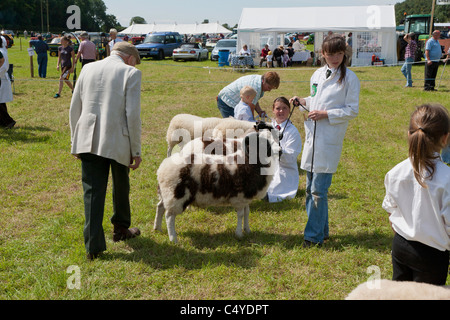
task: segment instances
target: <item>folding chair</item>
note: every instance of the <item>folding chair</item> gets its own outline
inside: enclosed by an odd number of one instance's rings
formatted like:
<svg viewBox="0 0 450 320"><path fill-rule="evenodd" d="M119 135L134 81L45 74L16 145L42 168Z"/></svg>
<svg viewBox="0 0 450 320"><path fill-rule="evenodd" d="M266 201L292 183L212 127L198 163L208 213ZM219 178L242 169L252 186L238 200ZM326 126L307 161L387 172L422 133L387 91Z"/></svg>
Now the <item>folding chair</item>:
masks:
<svg viewBox="0 0 450 320"><path fill-rule="evenodd" d="M13 89L13 93L15 93L14 77L13 74L13 64L9 64L8 75L10 79Z"/></svg>

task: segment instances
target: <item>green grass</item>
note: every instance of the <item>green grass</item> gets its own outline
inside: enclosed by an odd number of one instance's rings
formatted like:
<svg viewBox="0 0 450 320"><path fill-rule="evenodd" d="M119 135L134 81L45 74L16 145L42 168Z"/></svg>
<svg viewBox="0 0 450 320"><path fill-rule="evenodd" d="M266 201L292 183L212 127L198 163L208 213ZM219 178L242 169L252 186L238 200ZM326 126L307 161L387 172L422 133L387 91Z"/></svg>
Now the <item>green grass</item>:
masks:
<svg viewBox="0 0 450 320"><path fill-rule="evenodd" d="M383 278L391 278L390 246L392 235L387 215L381 207L384 194L384 174L407 156L406 132L410 114L415 106L427 102L438 102L448 107L449 78L447 73L438 92L422 92L423 65L413 66L414 88L404 89L405 81L399 67L353 68L361 81L360 115L349 124L338 172L334 175L329 198L330 239L322 248L302 249L303 231L307 219L305 209L305 174L301 171L298 194L295 199L276 204L254 201L250 208L250 225L253 232L240 241L235 238L236 214L232 208L190 209L177 218L178 245L170 244L163 221L164 233L153 232L153 223L157 200L156 171L166 152L165 132L171 118L178 113L190 113L202 116L220 116L214 99L222 87L244 74L226 68L217 70L217 62L182 62L145 60L138 68L143 71L142 96L143 162L138 170L131 172L131 187L132 225L141 228L141 237L123 243L113 243L109 218L112 214L111 193L107 197L104 221L108 250L103 257L93 262L86 262L82 232L84 223L80 163L70 155L70 134L68 118L71 94L65 86L60 99L52 99L58 88L56 58L49 58L48 80L30 79L29 60L24 43L21 52L18 44L9 51L10 62L14 64L15 90L14 102L8 103L9 112L18 123L13 130L0 130L0 299L333 299L342 299L359 284L369 279L368 266L378 266ZM272 102L277 96L309 95L309 80L315 68L295 67L279 71L282 81L279 89L266 94L260 102L264 109L270 111ZM69 289L67 268L73 265L80 267L81 289ZM304 138L301 112L293 113L293 121ZM252 73L261 74L267 70L256 68Z"/></svg>

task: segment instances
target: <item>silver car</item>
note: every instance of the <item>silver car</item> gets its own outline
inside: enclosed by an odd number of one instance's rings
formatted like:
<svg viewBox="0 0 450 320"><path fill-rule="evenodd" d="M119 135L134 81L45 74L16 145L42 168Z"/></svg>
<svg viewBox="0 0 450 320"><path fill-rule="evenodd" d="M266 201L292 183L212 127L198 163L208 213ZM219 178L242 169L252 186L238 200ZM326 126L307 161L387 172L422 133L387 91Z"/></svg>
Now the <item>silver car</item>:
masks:
<svg viewBox="0 0 450 320"><path fill-rule="evenodd" d="M186 44L182 44L179 48L173 50L173 60L176 61L180 59L187 60L196 60L200 61L208 59L208 55L209 53L208 49L204 48L200 43L184 43Z"/></svg>
<svg viewBox="0 0 450 320"><path fill-rule="evenodd" d="M229 54L234 54L236 53L237 45L237 39L222 39L217 42L214 48L211 53L211 61L217 61L219 57L219 50L227 50L231 53Z"/></svg>

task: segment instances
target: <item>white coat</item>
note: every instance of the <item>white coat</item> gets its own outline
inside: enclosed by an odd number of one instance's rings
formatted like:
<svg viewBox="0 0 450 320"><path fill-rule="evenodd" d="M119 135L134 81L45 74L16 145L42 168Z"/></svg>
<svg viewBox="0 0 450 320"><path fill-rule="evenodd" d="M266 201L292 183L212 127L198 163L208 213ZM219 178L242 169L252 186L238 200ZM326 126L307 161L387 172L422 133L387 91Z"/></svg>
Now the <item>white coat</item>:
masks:
<svg viewBox="0 0 450 320"><path fill-rule="evenodd" d="M6 47L6 39L3 43L3 47L0 50L5 60L4 63L0 69L0 78L1 82L0 89L0 103L7 103L13 100L13 97L11 83L8 73L9 65L8 55ZM0 41L1 41L5 38L1 37L0 36Z"/></svg>
<svg viewBox="0 0 450 320"><path fill-rule="evenodd" d="M345 78L341 84L338 83L340 71L335 69L327 80L326 75L327 65L315 71L311 79L311 96L305 98L306 102L306 106L309 111L320 110L326 110L328 114L328 118L316 121L316 131L314 139L314 121L309 120L304 122L305 132L305 140L301 163L301 169L311 172L312 160L313 162L313 172L320 173L335 173L340 159L344 138L349 121L357 116L359 111L359 100L360 84L359 80L353 71L347 69ZM314 140L314 158L313 157L313 140Z"/></svg>
<svg viewBox="0 0 450 320"><path fill-rule="evenodd" d="M389 219L395 232L399 234L406 239L412 241L417 241L442 251L450 250L450 168L445 165L440 159L435 161L436 167L432 179L426 179L425 181L427 188L420 186L415 177L413 168L411 164L411 160L408 158L397 165L386 174L385 179L386 194L382 206L390 215Z"/></svg>
<svg viewBox="0 0 450 320"><path fill-rule="evenodd" d="M140 105L141 71L131 66L126 65L120 56L112 55L105 59L85 65L82 70L74 90L70 108L70 120L72 147L71 154L90 153L106 158L112 159L128 167L132 157L141 156L141 132Z"/></svg>
<svg viewBox="0 0 450 320"><path fill-rule="evenodd" d="M297 193L299 182L299 174L297 162L297 158L301 152L302 144L300 134L295 126L290 121L285 130L284 130L287 120L280 124L281 129L280 132L283 132L283 139L279 142L282 149L282 154L279 160L279 165L275 173L267 193L269 202L278 202L286 199L290 199L295 197ZM277 124L275 120L271 123L275 128Z"/></svg>

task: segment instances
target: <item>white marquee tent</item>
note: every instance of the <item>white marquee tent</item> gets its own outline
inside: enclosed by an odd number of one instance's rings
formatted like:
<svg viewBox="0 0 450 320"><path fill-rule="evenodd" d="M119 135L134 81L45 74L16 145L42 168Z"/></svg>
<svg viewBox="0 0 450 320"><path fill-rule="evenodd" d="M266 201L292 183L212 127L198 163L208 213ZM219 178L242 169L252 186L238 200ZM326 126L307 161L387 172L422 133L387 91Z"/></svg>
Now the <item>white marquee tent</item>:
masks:
<svg viewBox="0 0 450 320"><path fill-rule="evenodd" d="M255 58L259 60L259 52L267 42L272 50L279 44L286 44L282 41L285 33L297 32L301 33L306 32L315 34L315 52L319 51L324 38L329 31L347 35L352 31L352 66L359 66L370 65L373 53L384 60L386 64L397 64L397 42L394 6L345 6L341 7L306 7L284 8L243 8L238 26L238 49L246 43L255 54Z"/></svg>
<svg viewBox="0 0 450 320"><path fill-rule="evenodd" d="M118 33L120 34L135 35L141 35L153 32L177 32L181 34L217 34L221 33L224 34L228 34L232 32L218 23L196 24L198 23L190 24L176 24L178 23L170 24L134 24L134 23L124 30Z"/></svg>

